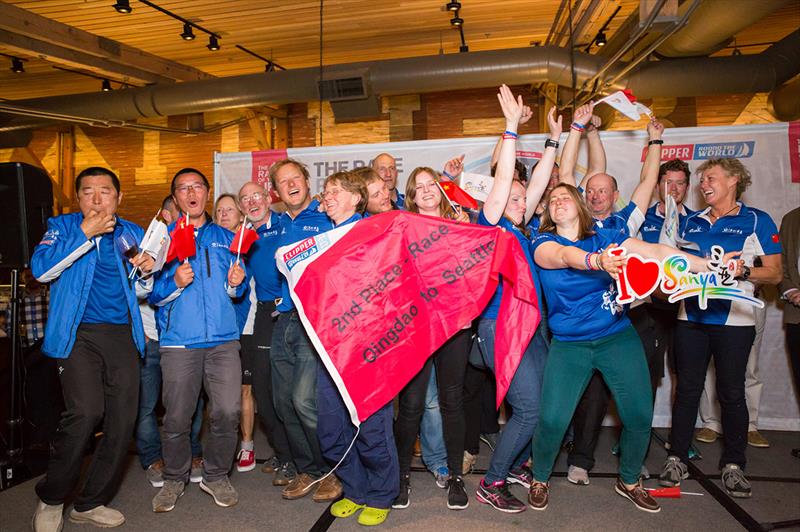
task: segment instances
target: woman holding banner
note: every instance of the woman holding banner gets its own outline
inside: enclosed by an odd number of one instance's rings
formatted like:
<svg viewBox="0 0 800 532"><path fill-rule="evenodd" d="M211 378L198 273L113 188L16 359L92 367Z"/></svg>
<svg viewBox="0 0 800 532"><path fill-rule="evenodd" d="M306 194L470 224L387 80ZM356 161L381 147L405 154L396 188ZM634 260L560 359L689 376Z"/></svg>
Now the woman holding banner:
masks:
<svg viewBox="0 0 800 532"><path fill-rule="evenodd" d="M465 425L463 406L463 385L471 339L470 328L465 328L451 338L428 359L422 369L399 394L399 409L395 426L400 472L400 491L392 507L406 509L409 505L410 481L409 477L413 446L419 431L432 364L435 364L448 466L450 477L448 481L448 508L455 510L466 509L469 503L461 474L464 453ZM456 211L445 197L438 183L439 179L437 172L427 167L418 167L411 172L406 186L405 207L408 212L468 222L468 216L461 210Z"/></svg>
<svg viewBox="0 0 800 532"><path fill-rule="evenodd" d="M674 335L677 385L673 409L670 453L660 477L660 483L665 486L676 486L687 477L688 453L706 373L712 354L714 359L723 430L724 450L719 462L722 484L732 497L746 498L751 496L751 487L743 472L746 462L745 454L749 419L745 393L745 375L751 348L755 337L755 318L752 306L737 301L709 300L706 309L699 308L697 299L686 299L681 306ZM739 200L751 181L751 174L738 159L708 159L697 169L700 179L700 189L708 207L689 216L682 228L681 237L696 244L696 253L707 256L715 244L726 250L742 250L742 256L737 262L735 278L748 297L753 295L754 283L776 284L782 280L781 251L776 224L767 213L747 206ZM761 257L761 266L754 266L755 257Z"/></svg>
<svg viewBox="0 0 800 532"><path fill-rule="evenodd" d="M394 405L390 402L363 421L357 432L350 419L350 415L332 379L323 365L319 365L317 379L317 406L318 414L317 431L321 450L326 460L333 465L342 460L335 470L343 486L343 498L332 504L330 511L335 517L346 518L361 510L358 519L358 524L370 526L379 525L387 518L393 501L397 495L398 462L392 427ZM354 172L337 172L327 177L322 196L326 213L336 228L360 220L367 204L367 193L365 181Z"/></svg>
<svg viewBox="0 0 800 532"><path fill-rule="evenodd" d="M531 340L521 359L508 389L506 399L512 407L512 413L500 435L486 475L480 482L476 495L479 501L507 514L525 511L525 504L511 494L505 479L530 487L531 474L527 466L520 465L530 456L530 444L539 418L539 401L548 345L541 325ZM548 113L550 135L542 159L535 167L527 191L521 181L513 177L516 146L516 131L521 118L531 111L523 104L521 96L515 99L509 87L502 85L498 97L507 122L492 188L478 218L479 225L493 226L498 225L515 236L523 249L540 299L542 294L537 271L531 255L529 233L525 226L526 212L534 212L548 183L562 129L561 117L555 118L555 106ZM503 290L499 286L496 293L483 312L478 325L478 340L484 363L494 372L494 350L496 322Z"/></svg>
<svg viewBox="0 0 800 532"><path fill-rule="evenodd" d="M649 374L641 342L621 306L616 301L616 288L611 281L617 279L626 260L624 255L610 254L609 250L620 245L628 251L659 261L679 251L669 247L628 237L620 244L618 232L593 227L592 217L575 186L562 183L553 189L540 229L532 245L548 307L549 324L554 336L546 365L542 390L540 420L534 440L534 467L528 502L534 510L543 510L548 506L549 490L548 481L567 426L594 370L600 372L613 394L623 426L621 438L620 475L615 486L616 492L632 501L638 509L652 513L660 511L659 505L640 484L639 474L648 445L653 411ZM688 256L690 269L695 272L708 270L708 260Z"/></svg>

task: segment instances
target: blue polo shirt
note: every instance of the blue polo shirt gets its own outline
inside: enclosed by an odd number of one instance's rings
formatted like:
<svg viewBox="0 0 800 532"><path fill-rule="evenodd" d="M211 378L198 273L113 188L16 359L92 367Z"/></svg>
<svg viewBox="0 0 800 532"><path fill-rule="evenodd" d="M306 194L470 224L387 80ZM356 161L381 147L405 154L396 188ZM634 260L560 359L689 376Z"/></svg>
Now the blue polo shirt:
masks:
<svg viewBox="0 0 800 532"><path fill-rule="evenodd" d="M538 267L539 275L547 304L549 325L554 337L561 341L589 341L599 339L616 333L630 326L630 322L615 300L617 294L615 283L607 273L602 271L583 271L570 268L550 269ZM532 244L532 254L543 243L552 241L565 246L575 246L587 252L599 251L614 243L619 243L619 232L614 230L596 229L596 233L584 239L573 242L554 233L537 233Z"/></svg>
<svg viewBox="0 0 800 532"><path fill-rule="evenodd" d="M114 237L120 231L116 231L112 234L106 234L95 238L95 249L90 252L98 254L90 291L81 323L128 324L129 320L126 295L123 286L123 281L118 260L127 260L123 258L118 259L114 250Z"/></svg>
<svg viewBox="0 0 800 532"><path fill-rule="evenodd" d="M520 244L525 255L537 293L538 298L542 297L540 282L536 267L532 256L530 240L509 220L502 216L496 225L513 234ZM498 284L495 294L484 309L480 318L496 319L500 307L502 296L502 284ZM484 226L493 227L496 226L487 220L482 208L478 214L477 224Z"/></svg>
<svg viewBox="0 0 800 532"><path fill-rule="evenodd" d="M281 296L281 286L283 279L276 265L275 252L279 246L280 216L274 212L270 212L267 222L256 229L258 239L253 244L248 254L248 264L249 271L255 280L255 293L258 301L273 301Z"/></svg>
<svg viewBox="0 0 800 532"><path fill-rule="evenodd" d="M277 248L291 244L333 229L333 224L324 212L319 211L319 200L314 200L293 219L288 213L283 213L279 219L279 230ZM289 312L295 308L286 279L281 277L281 302L277 307L278 312Z"/></svg>
<svg viewBox="0 0 800 532"><path fill-rule="evenodd" d="M631 201L621 210L613 213L603 220L594 219L596 229L612 230L617 234L615 242L620 243L626 238L636 234L644 220L642 213L637 207L635 203Z"/></svg>
<svg viewBox="0 0 800 532"><path fill-rule="evenodd" d="M397 201L393 202L396 208L401 210L405 210L405 206L404 202L405 198L405 195L399 192L399 189L397 192Z"/></svg>
<svg viewBox="0 0 800 532"><path fill-rule="evenodd" d="M663 224L665 219L663 215L658 212L658 202L647 210L644 221L639 231L639 238L648 243L658 243ZM678 233L680 234L685 226L687 218L695 212L682 205L682 212L679 211L679 229Z"/></svg>
<svg viewBox="0 0 800 532"><path fill-rule="evenodd" d="M712 245L720 245L725 252L742 250L740 258L744 260L746 265L752 267L756 256L781 254L781 248L776 225L767 213L758 209L748 207L739 201L740 209L738 214L724 216L712 224L710 216L710 207L689 216L680 234L683 239L698 244L699 251L687 250L683 251L703 257L709 257ZM708 299L706 311L699 308L697 298L688 298L682 302L678 318L696 323L738 326L751 326L755 324L754 311L752 305L720 299ZM748 296L753 296L754 285L746 281L738 281L738 288L743 289Z"/></svg>

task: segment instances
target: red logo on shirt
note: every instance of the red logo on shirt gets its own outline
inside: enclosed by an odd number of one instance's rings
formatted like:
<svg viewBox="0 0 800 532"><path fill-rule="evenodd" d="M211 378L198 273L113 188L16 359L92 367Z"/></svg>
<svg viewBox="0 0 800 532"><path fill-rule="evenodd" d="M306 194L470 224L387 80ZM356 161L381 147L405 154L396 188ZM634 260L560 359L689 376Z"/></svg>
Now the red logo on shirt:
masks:
<svg viewBox="0 0 800 532"><path fill-rule="evenodd" d="M779 234L775 233L777 234L773 234L771 238L774 243L779 243Z"/></svg>

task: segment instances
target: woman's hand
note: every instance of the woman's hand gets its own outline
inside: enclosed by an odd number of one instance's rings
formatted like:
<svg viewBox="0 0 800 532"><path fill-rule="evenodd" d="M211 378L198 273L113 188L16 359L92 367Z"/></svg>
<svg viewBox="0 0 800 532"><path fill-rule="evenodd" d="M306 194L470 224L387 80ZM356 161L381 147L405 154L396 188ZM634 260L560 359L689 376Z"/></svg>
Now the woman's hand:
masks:
<svg viewBox="0 0 800 532"><path fill-rule="evenodd" d="M463 170L463 162L466 154L462 154L447 161L444 166L444 171L445 177L452 177L454 180Z"/></svg>
<svg viewBox="0 0 800 532"><path fill-rule="evenodd" d="M593 115L592 115L595 104L594 102L590 102L579 107L574 111L573 118L573 122L580 124L580 125L585 126L591 121Z"/></svg>
<svg viewBox="0 0 800 532"><path fill-rule="evenodd" d="M510 89L504 84L499 88L498 98L501 108L506 119L506 125L507 129L511 128L515 131L522 117L531 114L531 109L523 104L522 96L520 95L515 99Z"/></svg>
<svg viewBox="0 0 800 532"><path fill-rule="evenodd" d="M562 123L563 116L559 114L556 120L556 106L552 106L549 111L547 117L548 126L550 131L550 139L558 141L563 130Z"/></svg>
<svg viewBox="0 0 800 532"><path fill-rule="evenodd" d="M620 273L626 262L627 258L624 253L612 254L609 252L617 246L613 244L603 252L598 254L597 264L601 270L606 272L616 281L618 278Z"/></svg>

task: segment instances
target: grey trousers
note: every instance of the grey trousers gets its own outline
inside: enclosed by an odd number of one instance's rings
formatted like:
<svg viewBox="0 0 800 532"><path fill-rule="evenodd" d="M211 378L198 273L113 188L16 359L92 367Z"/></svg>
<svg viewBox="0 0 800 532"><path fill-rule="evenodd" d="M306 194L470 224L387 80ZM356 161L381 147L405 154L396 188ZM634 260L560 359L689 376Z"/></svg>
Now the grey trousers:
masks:
<svg viewBox="0 0 800 532"><path fill-rule="evenodd" d="M236 450L241 403L241 364L239 354L240 345L238 341L231 341L213 347L194 349L161 347L162 399L166 411L163 421L162 456L165 464L163 474L164 479L188 482L192 456L189 436L193 416L201 389L205 389L208 396L209 437L203 448L203 476L205 481L212 482L225 478L231 468Z"/></svg>

